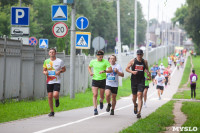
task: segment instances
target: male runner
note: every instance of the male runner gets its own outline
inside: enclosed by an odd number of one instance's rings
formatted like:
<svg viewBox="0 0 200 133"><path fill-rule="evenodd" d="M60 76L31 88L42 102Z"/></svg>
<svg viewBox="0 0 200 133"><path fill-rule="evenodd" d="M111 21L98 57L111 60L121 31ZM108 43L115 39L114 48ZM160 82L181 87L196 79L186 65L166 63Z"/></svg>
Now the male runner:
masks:
<svg viewBox="0 0 200 133"><path fill-rule="evenodd" d="M54 116L53 103L53 96L55 100L55 106L58 107L59 105L59 101L60 83L60 73L62 73L66 71L66 69L63 61L60 59L56 57L56 49L52 48L49 49L49 54L50 58L44 61L43 68L43 75L44 73L47 77L47 84L48 100L51 112L47 115L50 117Z"/></svg>
<svg viewBox="0 0 200 133"><path fill-rule="evenodd" d="M163 93L164 88L165 78L163 75L162 76L159 70L158 73L156 77L155 78L155 84L157 84L157 87L156 87L158 91L159 100L161 100L161 96Z"/></svg>
<svg viewBox="0 0 200 133"><path fill-rule="evenodd" d="M111 73L107 73L106 86L106 91L105 89L107 103L108 103L106 110L108 112L110 111L111 105L110 100L111 102L111 95L112 97L112 108L110 114L110 115L114 115L114 111L116 103L116 98L118 90L118 76L124 77L124 74L122 69L120 65L115 63L117 59L115 55L111 55L109 59L109 61L112 67L113 72Z"/></svg>
<svg viewBox="0 0 200 133"><path fill-rule="evenodd" d="M93 78L92 83L93 99L94 111L94 115L98 115L97 104L98 88L100 88L100 109L103 109L103 105L104 95L106 83L106 73L110 73L112 72L112 68L110 64L107 60L103 59L104 53L102 50L98 50L96 54L97 59L91 60L89 66L88 65L88 70L90 74ZM93 68L93 73L92 70L92 66Z"/></svg>
<svg viewBox="0 0 200 133"><path fill-rule="evenodd" d="M157 69L154 64L153 67L150 69L152 81L153 81L153 87L154 85L154 80L157 73Z"/></svg>
<svg viewBox="0 0 200 133"><path fill-rule="evenodd" d="M130 73L131 73L131 85L133 100L132 98L134 105L134 113L137 114L137 118L141 118L141 112L143 101L142 102L144 87L145 89L145 82L144 71L146 70L149 77L151 76L148 67L148 62L142 58L143 56L143 51L139 49L138 51L137 49L137 57L133 59L131 59L127 66L126 71ZM136 101L138 97L138 103L137 105Z"/></svg>

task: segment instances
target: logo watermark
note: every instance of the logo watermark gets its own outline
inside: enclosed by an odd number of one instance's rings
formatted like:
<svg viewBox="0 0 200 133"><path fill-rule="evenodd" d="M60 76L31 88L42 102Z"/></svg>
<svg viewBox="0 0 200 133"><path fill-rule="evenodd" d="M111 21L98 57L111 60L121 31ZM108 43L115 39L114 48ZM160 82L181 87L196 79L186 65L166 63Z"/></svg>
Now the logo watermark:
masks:
<svg viewBox="0 0 200 133"><path fill-rule="evenodd" d="M196 127L172 127L172 131L198 131L198 128Z"/></svg>

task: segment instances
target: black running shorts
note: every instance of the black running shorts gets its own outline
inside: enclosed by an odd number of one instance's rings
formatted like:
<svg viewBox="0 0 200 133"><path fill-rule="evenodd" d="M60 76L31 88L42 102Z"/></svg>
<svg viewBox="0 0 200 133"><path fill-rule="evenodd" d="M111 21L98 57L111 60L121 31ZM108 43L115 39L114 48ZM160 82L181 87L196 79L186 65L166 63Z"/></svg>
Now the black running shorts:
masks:
<svg viewBox="0 0 200 133"><path fill-rule="evenodd" d="M135 95L138 93L136 92L143 92L145 88L145 85L142 83L138 83L140 84L131 84L132 94Z"/></svg>
<svg viewBox="0 0 200 133"><path fill-rule="evenodd" d="M164 90L164 87L162 86L157 85L157 87L155 88L162 90Z"/></svg>
<svg viewBox="0 0 200 133"><path fill-rule="evenodd" d="M56 84L47 84L47 90L48 94L50 92L56 91L60 92L60 84L58 83L54 83Z"/></svg>
<svg viewBox="0 0 200 133"><path fill-rule="evenodd" d="M110 93L117 94L118 90L118 87L113 87L106 85L105 89L108 89L112 92Z"/></svg>
<svg viewBox="0 0 200 133"><path fill-rule="evenodd" d="M102 80L92 80L92 87L97 87L103 89L105 89L106 83L106 79Z"/></svg>
<svg viewBox="0 0 200 133"><path fill-rule="evenodd" d="M155 79L156 75L152 75L151 78L152 76L152 80Z"/></svg>

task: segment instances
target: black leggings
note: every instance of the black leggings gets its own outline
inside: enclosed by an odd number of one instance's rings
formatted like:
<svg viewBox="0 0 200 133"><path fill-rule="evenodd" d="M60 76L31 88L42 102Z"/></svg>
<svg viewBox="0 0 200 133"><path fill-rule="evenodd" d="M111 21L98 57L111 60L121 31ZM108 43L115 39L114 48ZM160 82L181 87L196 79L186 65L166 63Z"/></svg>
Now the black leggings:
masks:
<svg viewBox="0 0 200 133"><path fill-rule="evenodd" d="M191 84L191 98L193 98L193 91L194 93L194 99L196 96L196 84Z"/></svg>

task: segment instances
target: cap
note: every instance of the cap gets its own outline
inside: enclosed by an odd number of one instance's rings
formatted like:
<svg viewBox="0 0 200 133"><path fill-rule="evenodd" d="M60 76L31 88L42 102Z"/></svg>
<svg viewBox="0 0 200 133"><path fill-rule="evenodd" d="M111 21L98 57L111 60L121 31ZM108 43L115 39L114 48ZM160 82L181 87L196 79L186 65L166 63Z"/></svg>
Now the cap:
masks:
<svg viewBox="0 0 200 133"><path fill-rule="evenodd" d="M163 63L160 64L163 65Z"/></svg>
<svg viewBox="0 0 200 133"><path fill-rule="evenodd" d="M143 50L139 49L138 51L137 49L137 54L143 54Z"/></svg>

